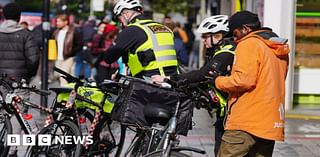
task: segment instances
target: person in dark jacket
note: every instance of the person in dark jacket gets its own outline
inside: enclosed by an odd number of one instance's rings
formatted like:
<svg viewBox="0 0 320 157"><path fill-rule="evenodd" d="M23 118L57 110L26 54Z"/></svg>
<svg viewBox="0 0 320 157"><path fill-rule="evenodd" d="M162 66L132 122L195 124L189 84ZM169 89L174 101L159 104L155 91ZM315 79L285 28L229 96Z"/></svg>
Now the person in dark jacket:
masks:
<svg viewBox="0 0 320 157"><path fill-rule="evenodd" d="M192 71L188 73L184 73L177 75L173 75L167 78L171 80L176 81L186 79L190 83L196 83L206 81L211 75L210 73L213 71L218 73L222 75L227 75L231 70L233 63L235 44L231 39L225 38L225 36L229 30L228 25L228 16L224 15L217 15L206 18L202 21L197 31L200 33L205 46L207 49L207 54L206 61L205 65L198 70ZM227 94L215 89L214 84L209 84L205 87L207 88L215 93L215 95L219 98L219 102L216 104L211 104L217 107L216 112L215 135L215 146L214 150L216 156L220 145L222 136L224 131L223 123L224 115L225 115L224 108L226 106L227 98ZM153 82L160 83L164 82L164 77L156 75L152 77Z"/></svg>
<svg viewBox="0 0 320 157"><path fill-rule="evenodd" d="M96 32L95 27L95 20L88 20L82 27L80 26L79 30L82 35L83 45L81 51L76 54L75 61L75 76L78 77L83 76L85 80L86 79L89 79L91 75L91 60L92 56L91 57L92 49L91 49L93 38Z"/></svg>
<svg viewBox="0 0 320 157"><path fill-rule="evenodd" d="M9 3L3 8L3 12L5 20L0 25L0 74L4 74L19 81L24 79L28 83L32 77L36 75L39 62L39 52L35 41L30 31L26 30L20 25L18 23L20 19L21 11L20 7L14 3ZM15 93L24 99L29 99L30 96L28 91L24 90L16 90ZM17 156L17 147L11 147L9 154L9 156ZM21 127L13 127L13 133L20 133ZM4 98L7 92L4 88L0 88ZM27 112L26 110L22 110L22 112ZM16 120L14 117L12 120Z"/></svg>
<svg viewBox="0 0 320 157"><path fill-rule="evenodd" d="M21 12L19 7L14 3L10 3L4 7L3 12L4 16L6 20L0 24L0 62L1 60L0 69L0 73L7 73L9 77L14 77L18 80L25 79L28 81L36 74L39 62L39 52L37 46L33 37L31 33L18 24L18 22L20 19L20 14ZM12 11L8 10L12 8Z"/></svg>

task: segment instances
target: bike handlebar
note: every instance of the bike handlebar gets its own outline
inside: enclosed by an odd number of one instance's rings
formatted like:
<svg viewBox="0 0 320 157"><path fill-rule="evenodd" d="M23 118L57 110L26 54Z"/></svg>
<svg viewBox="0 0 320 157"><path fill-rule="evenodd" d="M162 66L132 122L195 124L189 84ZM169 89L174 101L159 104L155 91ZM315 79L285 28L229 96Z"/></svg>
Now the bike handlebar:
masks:
<svg viewBox="0 0 320 157"><path fill-rule="evenodd" d="M209 93L200 87L202 85L207 85L211 80L206 81L199 83L189 83L187 79L183 79L176 81L175 81L165 78L164 81L165 82L170 84L176 91L180 91L184 93L189 96L194 101L196 101L196 103L194 103L196 108L201 109L199 108L204 108L210 111L213 109L212 105L209 104L211 104L217 103L210 97Z"/></svg>
<svg viewBox="0 0 320 157"><path fill-rule="evenodd" d="M40 95L50 95L51 93L50 91L46 90L37 89L35 85L32 85L31 87L27 85L26 81L23 79L19 82L17 81L13 78L8 77L7 74L2 74L0 77L0 84L10 91L14 91L16 89L24 89L29 90Z"/></svg>
<svg viewBox="0 0 320 157"><path fill-rule="evenodd" d="M63 75L64 76L60 76L62 77L69 83L74 82L78 84L82 84L81 85L85 83L83 82L78 78L75 77L59 68L55 66L54 68L54 72L55 71Z"/></svg>

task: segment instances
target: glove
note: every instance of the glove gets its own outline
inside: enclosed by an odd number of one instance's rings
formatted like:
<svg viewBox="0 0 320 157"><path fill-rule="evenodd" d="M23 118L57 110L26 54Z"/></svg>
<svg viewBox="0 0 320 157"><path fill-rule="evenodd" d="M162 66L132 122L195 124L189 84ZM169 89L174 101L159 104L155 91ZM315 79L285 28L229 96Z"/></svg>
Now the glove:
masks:
<svg viewBox="0 0 320 157"><path fill-rule="evenodd" d="M164 82L169 83L171 85L176 88L182 87L187 85L188 81L187 79L176 80L172 80L167 78L164 78Z"/></svg>
<svg viewBox="0 0 320 157"><path fill-rule="evenodd" d="M215 84L215 81L218 76L220 76L220 74L216 71L209 71L207 76L206 77L208 80L214 84Z"/></svg>
<svg viewBox="0 0 320 157"><path fill-rule="evenodd" d="M223 73L222 71L222 67L223 65L220 61L216 60L214 60L214 59L210 61L207 65L207 69L210 71L212 71L218 74L219 75L225 75L224 71Z"/></svg>

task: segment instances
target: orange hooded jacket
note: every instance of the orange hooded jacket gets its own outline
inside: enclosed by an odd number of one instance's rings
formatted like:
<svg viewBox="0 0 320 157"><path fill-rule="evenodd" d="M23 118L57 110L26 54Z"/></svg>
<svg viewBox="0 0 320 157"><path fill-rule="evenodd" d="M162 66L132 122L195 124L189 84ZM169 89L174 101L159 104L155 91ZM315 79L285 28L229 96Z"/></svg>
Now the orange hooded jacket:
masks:
<svg viewBox="0 0 320 157"><path fill-rule="evenodd" d="M290 50L284 39L276 37L270 30L261 30L252 32L239 40L235 53L234 63L231 76L221 76L217 77L215 84L218 89L229 93L227 117L225 128L227 130L240 130L245 131L251 134L264 139L283 141L284 139L284 128L285 124L284 117L285 91L285 83L288 67L288 55Z"/></svg>

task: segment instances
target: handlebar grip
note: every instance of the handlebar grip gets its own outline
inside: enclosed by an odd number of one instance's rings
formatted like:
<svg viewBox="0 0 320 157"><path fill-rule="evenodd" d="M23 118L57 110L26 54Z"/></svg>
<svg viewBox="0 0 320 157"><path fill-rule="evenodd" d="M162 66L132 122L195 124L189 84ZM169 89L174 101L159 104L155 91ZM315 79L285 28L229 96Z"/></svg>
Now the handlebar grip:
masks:
<svg viewBox="0 0 320 157"><path fill-rule="evenodd" d="M61 69L55 66L54 67L54 71L55 71L61 74L65 75L69 77L73 77L72 76Z"/></svg>
<svg viewBox="0 0 320 157"><path fill-rule="evenodd" d="M171 80L167 78L164 78L164 82L165 82L171 85L176 88L179 88L183 86L186 86L188 82L188 80L186 79L176 80L178 81Z"/></svg>

